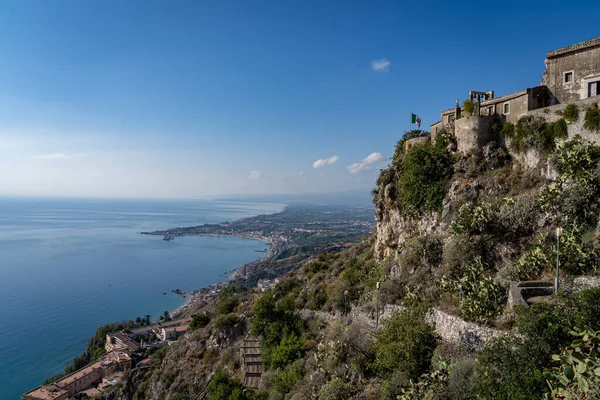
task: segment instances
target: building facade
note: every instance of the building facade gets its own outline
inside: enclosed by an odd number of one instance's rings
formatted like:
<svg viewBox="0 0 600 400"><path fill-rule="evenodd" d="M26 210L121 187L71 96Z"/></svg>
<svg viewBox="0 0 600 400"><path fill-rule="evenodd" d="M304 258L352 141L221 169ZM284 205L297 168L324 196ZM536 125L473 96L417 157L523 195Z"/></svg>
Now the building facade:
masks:
<svg viewBox="0 0 600 400"><path fill-rule="evenodd" d="M600 95L600 36L593 39L552 51L548 53L545 60L546 68L542 78L542 85L547 86L556 99L557 103L568 103Z"/></svg>

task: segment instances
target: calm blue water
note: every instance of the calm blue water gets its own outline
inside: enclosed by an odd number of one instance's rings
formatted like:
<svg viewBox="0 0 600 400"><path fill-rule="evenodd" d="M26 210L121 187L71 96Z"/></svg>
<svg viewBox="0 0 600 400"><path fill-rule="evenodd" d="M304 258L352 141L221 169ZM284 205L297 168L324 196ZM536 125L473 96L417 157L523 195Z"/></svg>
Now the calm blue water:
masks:
<svg viewBox="0 0 600 400"><path fill-rule="evenodd" d="M258 214L279 212L284 206L272 204L196 201L169 201L26 199L0 198L0 351L0 400L14 400L49 377L62 371L72 358L85 350L88 338L93 335L97 327L106 323L150 314L154 319L165 310L171 311L183 303L183 299L169 292L173 289L193 290L226 279L225 273L261 256L256 250L265 249L267 245L259 241L230 237L186 237L164 242L161 237L138 235L140 231L227 221Z"/></svg>

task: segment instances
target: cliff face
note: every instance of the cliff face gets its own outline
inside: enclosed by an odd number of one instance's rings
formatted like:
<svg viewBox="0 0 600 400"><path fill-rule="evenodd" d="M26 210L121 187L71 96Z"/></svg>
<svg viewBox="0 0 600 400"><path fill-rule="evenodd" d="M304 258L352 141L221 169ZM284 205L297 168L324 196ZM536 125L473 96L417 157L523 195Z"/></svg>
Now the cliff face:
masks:
<svg viewBox="0 0 600 400"><path fill-rule="evenodd" d="M529 167L518 158L511 162L511 158L507 151L493 142L485 146L481 150L463 154L457 152L457 146L450 142L445 147L449 173L437 182L443 186L443 193L440 197L436 209L414 210L402 204L402 190L399 183L403 180L402 174L406 172L400 159L393 160L388 169L384 170L377 182L378 186L373 192L376 211L375 255L378 260L396 258L407 240L418 235L438 235L445 241L450 237L449 224L457 210L465 203L476 203L485 198L497 198L502 195L523 189L520 180L523 170ZM533 186L539 182L539 173L534 164L529 170L527 178ZM514 187L507 187L500 182L510 175L516 175L518 181L513 182ZM437 172L434 168L425 175ZM399 159L405 155L397 152ZM428 196L424 189L422 194L417 195ZM433 146L425 143L420 146Z"/></svg>

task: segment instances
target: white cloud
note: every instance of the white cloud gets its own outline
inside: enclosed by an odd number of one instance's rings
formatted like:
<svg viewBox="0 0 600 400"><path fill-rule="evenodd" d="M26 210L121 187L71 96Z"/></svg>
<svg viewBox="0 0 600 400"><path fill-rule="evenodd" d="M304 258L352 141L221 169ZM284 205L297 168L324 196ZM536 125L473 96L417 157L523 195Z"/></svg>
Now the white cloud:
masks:
<svg viewBox="0 0 600 400"><path fill-rule="evenodd" d="M324 165L332 164L336 162L340 159L340 157L336 155L333 156L326 159L320 159L314 162L313 164L313 168L320 168L326 166Z"/></svg>
<svg viewBox="0 0 600 400"><path fill-rule="evenodd" d="M384 71L388 70L391 63L388 59L380 59L378 60L372 60L371 63L371 68L375 71Z"/></svg>
<svg viewBox="0 0 600 400"><path fill-rule="evenodd" d="M250 179L256 179L254 180L266 178L266 174L264 172L257 170L250 172Z"/></svg>
<svg viewBox="0 0 600 400"><path fill-rule="evenodd" d="M33 157L36 158L46 160L52 160L65 159L70 158L69 156L62 153L51 153L53 154L49 154L37 155Z"/></svg>
<svg viewBox="0 0 600 400"><path fill-rule="evenodd" d="M351 165L347 167L348 171L352 174L357 174L362 171L370 169L372 164L382 160L384 158L383 154L378 152L374 152L369 155L360 162Z"/></svg>

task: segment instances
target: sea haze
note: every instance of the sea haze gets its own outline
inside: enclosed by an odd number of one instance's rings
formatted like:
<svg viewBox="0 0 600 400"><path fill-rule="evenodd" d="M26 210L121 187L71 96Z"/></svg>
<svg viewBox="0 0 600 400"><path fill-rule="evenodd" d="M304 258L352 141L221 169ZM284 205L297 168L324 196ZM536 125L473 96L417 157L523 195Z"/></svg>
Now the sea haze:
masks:
<svg viewBox="0 0 600 400"><path fill-rule="evenodd" d="M191 290L225 280L228 272L260 257L267 244L256 240L232 237L186 237L164 242L161 237L138 234L144 231L227 221L260 214L279 212L285 207L280 204L215 201L184 201L37 199L0 198L0 329L4 336L0 343L0 400L13 400L51 376L62 371L71 359L85 350L88 339L99 325L150 314L154 320L165 310L171 311L184 303L184 299L171 293L173 289Z"/></svg>

